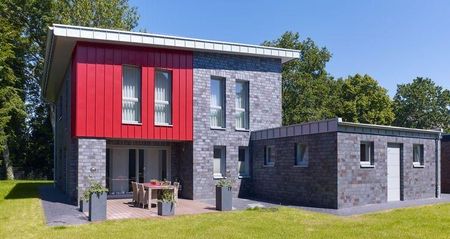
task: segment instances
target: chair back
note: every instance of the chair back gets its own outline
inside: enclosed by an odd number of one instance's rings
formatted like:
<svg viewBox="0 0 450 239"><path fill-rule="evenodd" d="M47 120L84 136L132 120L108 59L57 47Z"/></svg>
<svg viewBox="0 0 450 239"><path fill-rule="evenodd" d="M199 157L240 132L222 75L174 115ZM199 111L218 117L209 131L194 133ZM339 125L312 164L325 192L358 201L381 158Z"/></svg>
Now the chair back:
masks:
<svg viewBox="0 0 450 239"><path fill-rule="evenodd" d="M133 197L133 201L136 202L138 201L138 192L137 183L135 182L131 182L132 186Z"/></svg>

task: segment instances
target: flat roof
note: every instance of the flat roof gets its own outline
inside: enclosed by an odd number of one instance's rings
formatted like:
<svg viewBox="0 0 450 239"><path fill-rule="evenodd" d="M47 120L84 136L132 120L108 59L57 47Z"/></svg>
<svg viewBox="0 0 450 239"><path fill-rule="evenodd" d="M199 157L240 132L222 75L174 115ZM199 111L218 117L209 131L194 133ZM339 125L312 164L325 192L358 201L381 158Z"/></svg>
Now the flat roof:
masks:
<svg viewBox="0 0 450 239"><path fill-rule="evenodd" d="M336 118L318 121L309 122L274 128L255 131L252 132L251 137L254 140L277 139L275 138L290 137L295 136L316 134L320 133L337 132L368 134L403 137L422 138L428 138L439 139L443 131L440 129L433 130L409 128L393 126L358 123L347 122L343 122L341 118Z"/></svg>
<svg viewBox="0 0 450 239"><path fill-rule="evenodd" d="M282 64L300 57L300 51L296 50L237 43L183 37L127 31L97 28L57 24L54 24L49 28L47 36L45 61L44 66L44 75L41 83L43 94L48 100L52 101L56 99L55 93L51 94L47 94L47 92L55 92L60 88L58 83L62 80L71 57L72 51L77 41L93 42L114 44L138 46L195 51L210 52L239 55L273 58L281 59Z"/></svg>

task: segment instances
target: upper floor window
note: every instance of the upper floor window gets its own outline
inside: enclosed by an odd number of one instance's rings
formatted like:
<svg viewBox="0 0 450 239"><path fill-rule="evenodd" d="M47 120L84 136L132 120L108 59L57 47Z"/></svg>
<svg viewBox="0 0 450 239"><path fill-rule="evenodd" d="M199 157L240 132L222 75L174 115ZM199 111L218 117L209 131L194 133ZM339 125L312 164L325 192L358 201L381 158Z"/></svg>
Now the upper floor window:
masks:
<svg viewBox="0 0 450 239"><path fill-rule="evenodd" d="M246 81L236 81L236 97L235 101L236 119L236 128L239 129L249 129L249 83Z"/></svg>
<svg viewBox="0 0 450 239"><path fill-rule="evenodd" d="M298 166L304 166L304 167L308 166L309 159L309 155L308 148L307 146L303 144L298 143L296 144L295 145L295 165Z"/></svg>
<svg viewBox="0 0 450 239"><path fill-rule="evenodd" d="M275 163L275 157L274 146L266 146L264 149L264 165L269 166L273 166Z"/></svg>
<svg viewBox="0 0 450 239"><path fill-rule="evenodd" d="M133 66L128 66L124 65L122 68L122 122L127 123L141 123L140 113L141 95L141 71L139 67Z"/></svg>
<svg viewBox="0 0 450 239"><path fill-rule="evenodd" d="M422 144L414 144L413 147L413 166L423 166L424 164L424 148Z"/></svg>
<svg viewBox="0 0 450 239"><path fill-rule="evenodd" d="M374 163L374 158L373 160L374 155L374 151L373 142L361 142L360 147L360 163L361 167L373 167Z"/></svg>
<svg viewBox="0 0 450 239"><path fill-rule="evenodd" d="M170 72L166 71L157 70L155 80L155 124L160 125L172 125L171 118L172 120L171 113L172 91L172 76Z"/></svg>
<svg viewBox="0 0 450 239"><path fill-rule="evenodd" d="M210 124L212 128L225 128L225 79L219 78L211 78L211 82L210 111Z"/></svg>

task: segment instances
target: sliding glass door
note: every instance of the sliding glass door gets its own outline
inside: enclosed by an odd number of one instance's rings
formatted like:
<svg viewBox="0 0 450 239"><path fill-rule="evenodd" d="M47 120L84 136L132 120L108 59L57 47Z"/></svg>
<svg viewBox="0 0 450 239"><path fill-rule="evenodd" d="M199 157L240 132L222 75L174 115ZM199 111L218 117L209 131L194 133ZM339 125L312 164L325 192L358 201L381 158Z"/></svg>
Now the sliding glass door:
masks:
<svg viewBox="0 0 450 239"><path fill-rule="evenodd" d="M107 148L106 162L107 170L106 175L107 181L106 183L110 193L114 195L126 194L132 191L131 182L140 182L138 183L148 182L153 179L160 180L171 180L170 164L169 149L164 147L159 148L141 148L137 149L133 148L121 148Z"/></svg>

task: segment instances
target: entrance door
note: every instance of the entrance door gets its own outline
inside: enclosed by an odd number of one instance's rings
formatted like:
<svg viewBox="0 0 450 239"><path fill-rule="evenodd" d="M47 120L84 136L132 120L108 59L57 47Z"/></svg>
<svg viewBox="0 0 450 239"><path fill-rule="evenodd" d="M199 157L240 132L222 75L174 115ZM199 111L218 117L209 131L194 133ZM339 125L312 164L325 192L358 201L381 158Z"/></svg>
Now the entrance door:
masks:
<svg viewBox="0 0 450 239"><path fill-rule="evenodd" d="M400 201L400 169L401 149L401 145L397 144L389 144L387 150L387 201Z"/></svg>
<svg viewBox="0 0 450 239"><path fill-rule="evenodd" d="M170 180L171 176L170 175L170 159L168 156L168 150L164 149L157 148L145 149L144 172L144 182L148 182L153 179L160 180Z"/></svg>

